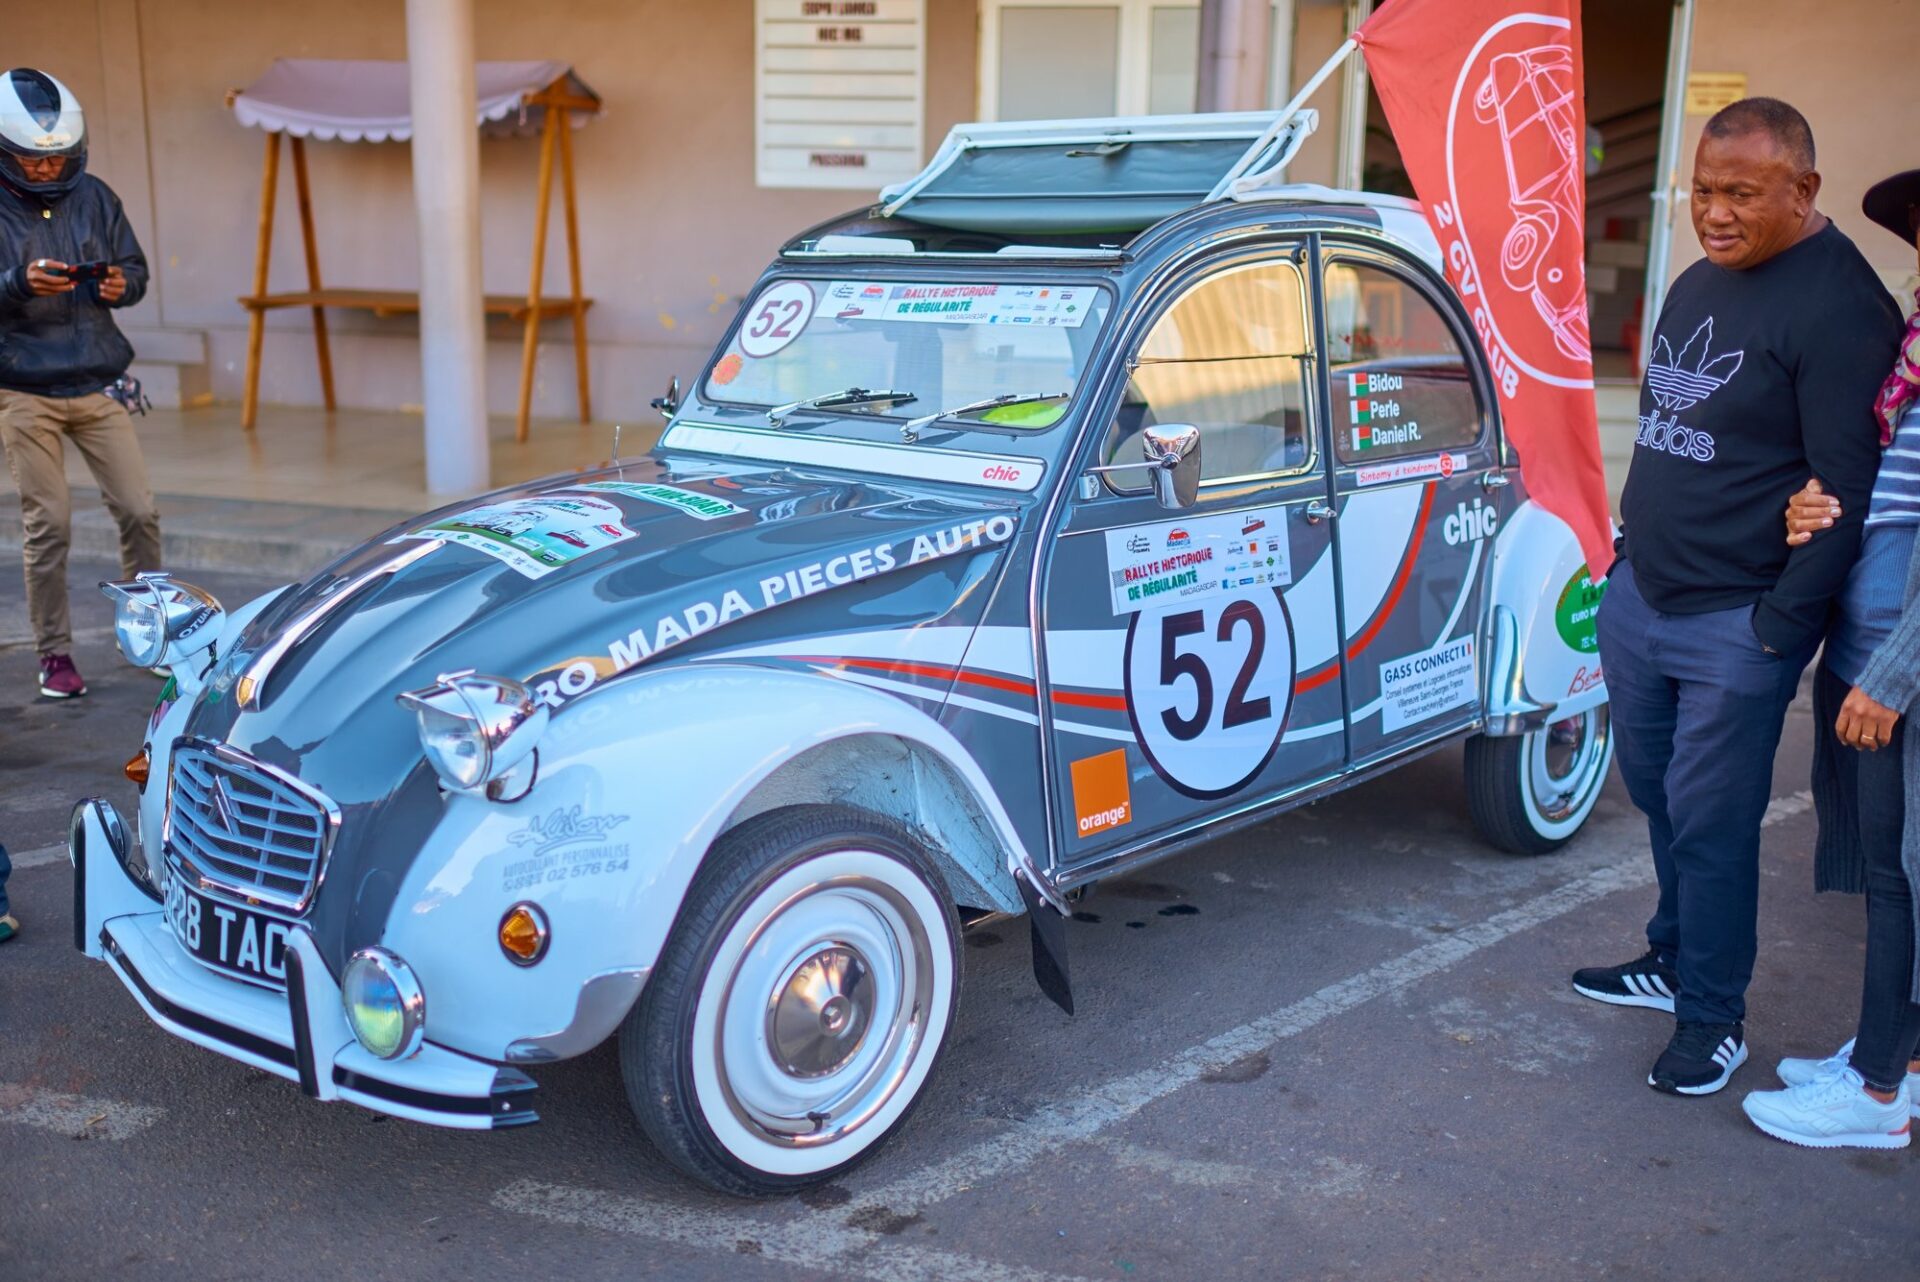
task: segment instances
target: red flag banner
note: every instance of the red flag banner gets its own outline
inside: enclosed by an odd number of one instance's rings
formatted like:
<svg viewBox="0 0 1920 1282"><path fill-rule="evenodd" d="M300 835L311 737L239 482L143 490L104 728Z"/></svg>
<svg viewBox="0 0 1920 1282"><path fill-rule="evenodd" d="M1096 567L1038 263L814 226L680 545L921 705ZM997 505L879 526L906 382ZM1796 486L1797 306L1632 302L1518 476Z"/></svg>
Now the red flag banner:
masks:
<svg viewBox="0 0 1920 1282"><path fill-rule="evenodd" d="M1585 116L1578 0L1390 0L1356 33L1406 169L1494 371L1506 436L1521 458L1529 495L1572 527L1597 579L1612 561L1612 536L1595 407L1583 256Z"/></svg>

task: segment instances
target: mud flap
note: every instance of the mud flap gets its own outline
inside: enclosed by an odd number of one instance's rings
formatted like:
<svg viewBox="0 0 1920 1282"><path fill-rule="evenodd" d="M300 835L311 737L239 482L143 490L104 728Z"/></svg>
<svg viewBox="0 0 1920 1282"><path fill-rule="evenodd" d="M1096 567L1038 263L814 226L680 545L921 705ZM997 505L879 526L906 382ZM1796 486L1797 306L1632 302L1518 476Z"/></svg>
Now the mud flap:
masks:
<svg viewBox="0 0 1920 1282"><path fill-rule="evenodd" d="M1075 1013L1070 983L1069 954L1066 933L1067 918L1042 899L1025 876L1017 876L1016 880L1023 898L1030 927L1032 962L1036 980L1042 992L1068 1015Z"/></svg>

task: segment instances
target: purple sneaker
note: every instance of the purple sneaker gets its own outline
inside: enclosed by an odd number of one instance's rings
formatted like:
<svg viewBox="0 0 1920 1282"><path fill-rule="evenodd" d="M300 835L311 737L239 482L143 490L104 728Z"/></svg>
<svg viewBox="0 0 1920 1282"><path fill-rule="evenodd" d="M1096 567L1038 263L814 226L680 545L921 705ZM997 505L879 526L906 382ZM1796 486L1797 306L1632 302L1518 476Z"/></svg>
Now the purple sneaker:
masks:
<svg viewBox="0 0 1920 1282"><path fill-rule="evenodd" d="M87 694L87 688L69 655L62 653L48 653L40 656L40 693L43 697L61 699L81 696Z"/></svg>

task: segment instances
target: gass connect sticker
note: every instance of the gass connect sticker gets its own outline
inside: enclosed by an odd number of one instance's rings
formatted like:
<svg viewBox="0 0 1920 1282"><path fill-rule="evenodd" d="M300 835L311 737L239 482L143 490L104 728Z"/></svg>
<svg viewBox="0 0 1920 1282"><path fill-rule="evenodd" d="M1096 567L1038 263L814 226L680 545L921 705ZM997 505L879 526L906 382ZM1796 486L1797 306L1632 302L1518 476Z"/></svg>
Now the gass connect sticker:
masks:
<svg viewBox="0 0 1920 1282"><path fill-rule="evenodd" d="M674 508L700 520L709 521L743 513L745 509L727 500L678 487L660 484L612 481L586 483L576 488L583 490L618 494Z"/></svg>
<svg viewBox="0 0 1920 1282"><path fill-rule="evenodd" d="M635 532L624 525L620 507L598 497L541 497L514 500L472 508L390 540L439 539L483 552L530 579L539 579L588 553L635 537Z"/></svg>
<svg viewBox="0 0 1920 1282"><path fill-rule="evenodd" d="M1473 703L1477 690L1473 637L1464 637L1423 652L1380 664L1382 730L1388 733Z"/></svg>

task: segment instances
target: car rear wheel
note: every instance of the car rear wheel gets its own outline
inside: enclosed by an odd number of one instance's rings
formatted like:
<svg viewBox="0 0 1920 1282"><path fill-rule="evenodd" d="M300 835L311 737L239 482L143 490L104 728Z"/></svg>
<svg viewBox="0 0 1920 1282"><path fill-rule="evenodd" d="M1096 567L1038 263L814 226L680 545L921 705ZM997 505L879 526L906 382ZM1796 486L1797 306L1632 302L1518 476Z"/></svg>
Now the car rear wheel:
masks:
<svg viewBox="0 0 1920 1282"><path fill-rule="evenodd" d="M938 872L908 833L880 817L839 806L801 806L772 811L743 823L718 840L691 889L652 977L620 1033L620 1060L630 1105L650 1139L682 1171L721 1191L742 1195L786 1192L835 1177L876 1149L904 1120L922 1093L952 1025L958 997L958 920Z"/></svg>
<svg viewBox="0 0 1920 1282"><path fill-rule="evenodd" d="M1469 806L1475 824L1490 843L1512 854L1537 855L1553 852L1572 838L1586 821L1604 785L1613 754L1608 706L1604 704L1523 735L1508 737L1479 736L1467 741L1465 757Z"/></svg>

